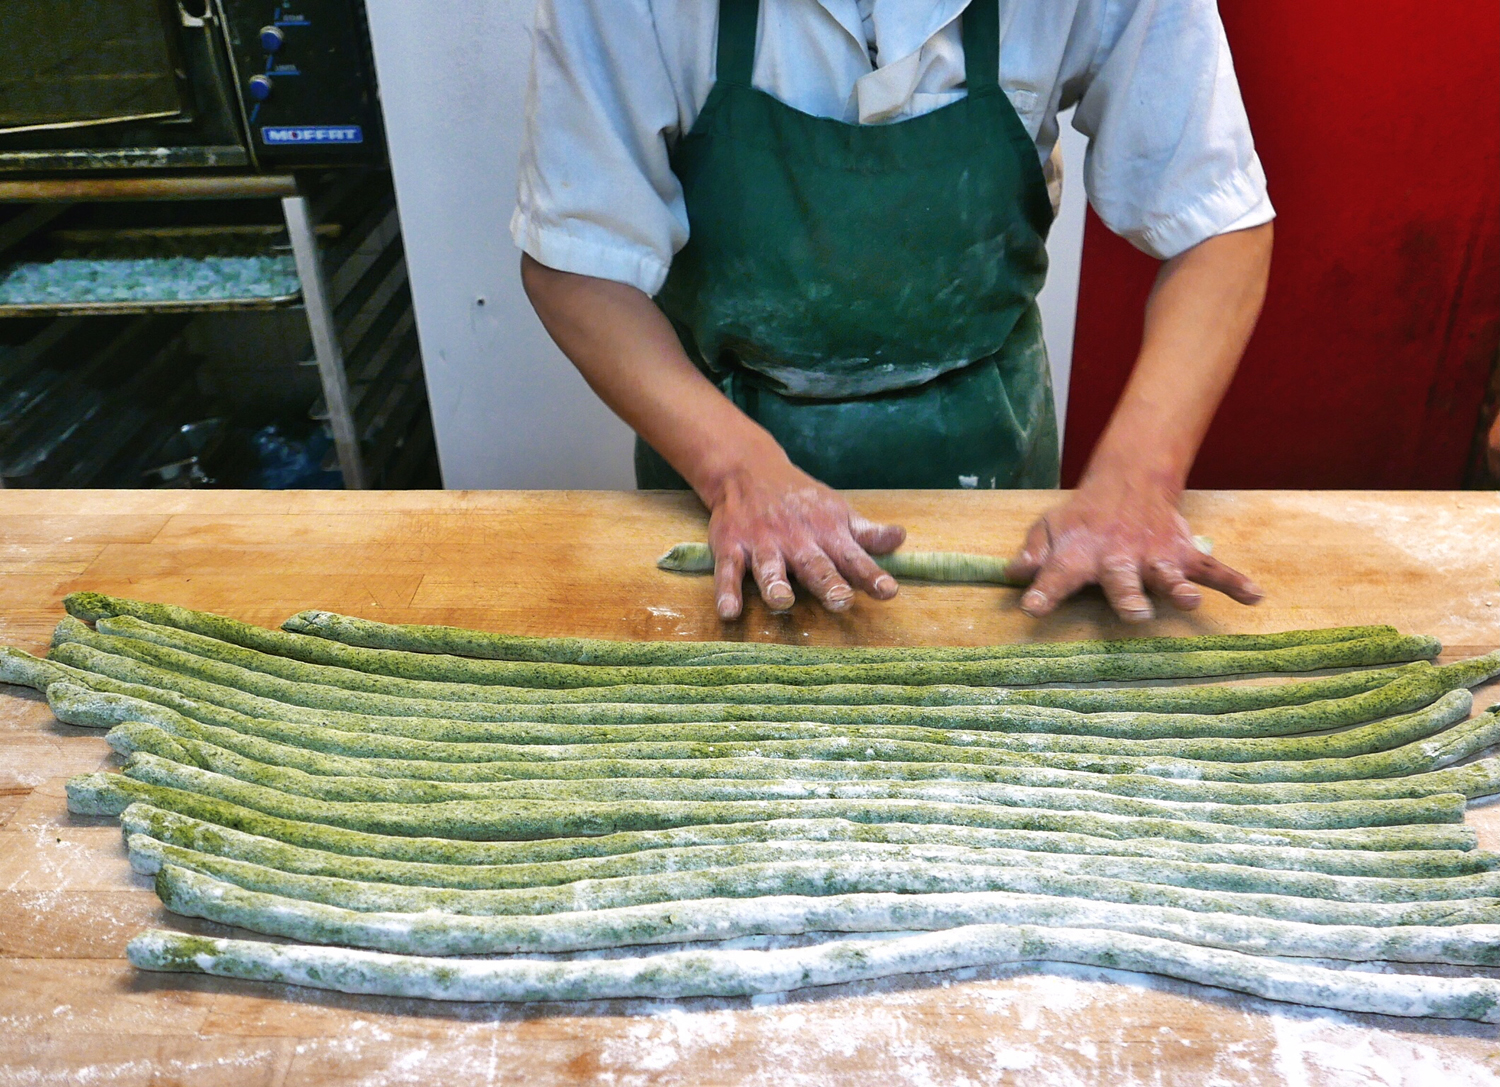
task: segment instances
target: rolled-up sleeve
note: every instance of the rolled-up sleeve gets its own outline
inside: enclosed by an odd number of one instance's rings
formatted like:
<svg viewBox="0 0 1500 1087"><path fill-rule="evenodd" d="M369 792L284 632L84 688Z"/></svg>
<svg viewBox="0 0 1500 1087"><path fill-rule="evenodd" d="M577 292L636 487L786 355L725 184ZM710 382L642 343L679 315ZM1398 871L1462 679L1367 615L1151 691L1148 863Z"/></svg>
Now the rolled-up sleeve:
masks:
<svg viewBox="0 0 1500 1087"><path fill-rule="evenodd" d="M1083 176L1091 204L1108 227L1151 255L1166 260L1217 234L1261 225L1274 217L1262 166L1256 152L1223 27L1214 0L1120 0L1102 5L1108 12L1095 68L1074 118L1074 125L1091 139Z"/></svg>
<svg viewBox="0 0 1500 1087"><path fill-rule="evenodd" d="M511 222L512 238L522 250L547 267L623 282L655 295L664 281L673 255L686 242L688 226L680 186L668 163L668 141L678 124L679 108L662 54L648 0L538 0L517 203Z"/></svg>

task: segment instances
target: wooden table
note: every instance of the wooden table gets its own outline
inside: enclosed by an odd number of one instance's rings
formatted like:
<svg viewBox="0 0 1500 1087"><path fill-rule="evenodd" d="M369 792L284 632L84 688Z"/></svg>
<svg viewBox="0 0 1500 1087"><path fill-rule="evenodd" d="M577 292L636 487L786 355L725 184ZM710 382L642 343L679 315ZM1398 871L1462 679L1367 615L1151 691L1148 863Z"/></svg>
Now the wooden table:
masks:
<svg viewBox="0 0 1500 1087"><path fill-rule="evenodd" d="M225 933L166 916L143 878L130 874L114 822L68 816L62 797L65 777L110 764L99 734L58 724L32 694L11 689L0 703L0 1083L301 1085L310 1083L867 1084L1445 1084L1500 1084L1500 1045L1495 1028L1315 1012L1172 982L1077 968L1043 974L1012 970L916 978L801 994L779 1000L507 1008L365 998L204 978L137 974L121 958L128 937L159 923ZM311 605L398 621L442 622L520 632L646 638L740 637L814 643L977 643L1123 633L1093 597L1040 624L1018 614L1014 590L908 585L896 601L832 617L803 606L777 618L756 607L726 632L714 618L708 581L657 573L651 562L669 543L703 536L702 511L685 498L586 493L228 493L0 491L0 641L40 652L66 591L86 588L206 608L268 625ZM1249 631L1379 621L1441 636L1453 657L1500 647L1500 494L1264 493L1193 494L1187 513L1223 559L1254 574L1269 595L1256 610L1213 599L1197 614L1154 623L1159 632ZM975 492L861 495L864 512L905 523L915 546L1007 551L1055 495ZM1483 811L1471 815L1488 846L1500 843L1500 817L1487 827Z"/></svg>

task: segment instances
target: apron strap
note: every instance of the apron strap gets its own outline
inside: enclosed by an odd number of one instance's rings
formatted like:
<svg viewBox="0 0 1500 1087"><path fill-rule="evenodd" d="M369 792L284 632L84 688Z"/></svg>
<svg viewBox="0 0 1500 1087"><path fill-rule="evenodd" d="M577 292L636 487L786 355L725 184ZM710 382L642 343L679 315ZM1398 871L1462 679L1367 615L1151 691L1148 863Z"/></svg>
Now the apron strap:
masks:
<svg viewBox="0 0 1500 1087"><path fill-rule="evenodd" d="M758 25L759 0L720 0L715 82L750 87L752 78Z"/></svg>
<svg viewBox="0 0 1500 1087"><path fill-rule="evenodd" d="M962 14L961 36L965 57L966 83L969 94L998 87L999 47L999 23L998 0L973 0Z"/></svg>

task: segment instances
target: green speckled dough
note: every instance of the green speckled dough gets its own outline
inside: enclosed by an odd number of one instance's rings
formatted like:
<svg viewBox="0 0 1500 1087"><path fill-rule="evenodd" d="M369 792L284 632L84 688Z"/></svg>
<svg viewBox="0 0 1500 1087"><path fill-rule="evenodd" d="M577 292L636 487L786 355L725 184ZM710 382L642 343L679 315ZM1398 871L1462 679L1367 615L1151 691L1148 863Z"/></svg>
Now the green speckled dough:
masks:
<svg viewBox="0 0 1500 1087"><path fill-rule="evenodd" d="M1285 1001L1380 1014L1496 1021L1500 1000L1500 981L1357 973L1301 965L1108 930L1039 928L1022 926L967 926L937 933L773 951L693 951L605 961L448 960L386 955L376 952L214 939L153 930L133 939L126 950L132 963L141 968L300 984L339 991L452 1000L512 1001L750 995L904 974L1030 961L1070 962L1155 973Z"/></svg>
<svg viewBox="0 0 1500 1087"><path fill-rule="evenodd" d="M279 871L265 866L186 849L135 836L130 849L149 849L158 854L152 863L185 868L253 890L367 912L436 912L471 915L560 913L706 898L749 898L780 894L823 895L858 893L936 893L999 890L1095 900L1146 904L1303 922L1370 926L1488 924L1500 923L1500 900L1482 897L1401 902L1343 901L1281 894L1228 891L1058 870L1056 856L1041 863L1026 863L1036 854L1016 854L1012 864L994 863L1001 854L963 861L858 859L854 864L821 860L784 861L575 881L560 885L497 889L467 889L412 887ZM1112 858L1076 858L1078 868L1130 865L1131 861ZM1203 880L1213 879L1212 866L1197 866Z"/></svg>
<svg viewBox="0 0 1500 1087"><path fill-rule="evenodd" d="M1256 736L1283 735L1333 728L1420 708L1452 688L1477 682L1500 667L1499 653L1446 666L1421 670L1377 690L1340 699L1233 714L1172 715L1168 714L1085 714L1048 708L1001 708L982 715L959 711L945 716L928 712L927 721L1006 730L1089 734L1139 739L1185 736ZM490 716L489 707L480 703L397 698L313 684L304 684L205 661L207 667L258 693L320 710L468 720ZM212 701L219 690L200 680L118 655L104 653L78 641L67 641L52 650L53 659L79 669L98 671L124 681L173 689L183 694ZM922 713L895 714L887 710L867 711L846 707L840 712L817 714L840 718L833 724L914 723ZM105 639L130 653L176 652L123 639ZM87 630L81 636L93 641L105 638Z"/></svg>
<svg viewBox="0 0 1500 1087"><path fill-rule="evenodd" d="M621 665L694 665L723 663L848 664L896 661L952 661L1103 653L1178 652L1190 650L1260 650L1346 641L1398 633L1390 626L1357 626L1280 633L940 647L820 647L738 642L637 642L584 638L545 638L507 635L442 626L393 625L322 611L305 611L283 623L286 634L201 611L81 591L63 599L69 615L89 622L127 616L309 663L339 665L414 679L443 678L454 657L558 663ZM341 653L345 646L401 652L358 656Z"/></svg>
<svg viewBox="0 0 1500 1087"><path fill-rule="evenodd" d="M709 823L763 822L780 819L843 819L867 823L905 823L1066 832L1115 839L1153 837L1185 842L1346 849L1409 849L1474 848L1474 831L1455 821L1330 830L1279 829L1110 815L1096 812L1006 808L986 805L897 800L750 801L702 804L675 802L453 802L423 806L313 801L205 771L157 760L155 767L179 784L164 787L121 774L99 773L78 775L67 782L69 810L78 814L117 815L136 799L175 809L172 792L196 792L287 819L385 835L489 841L606 835L619 831L660 830ZM1461 796L1441 796L1414 802L1386 802L1414 812L1448 820L1463 805ZM142 767L151 756L134 756Z"/></svg>
<svg viewBox="0 0 1500 1087"><path fill-rule="evenodd" d="M1409 727L1419 738L1398 746L1355 757L1229 763L1127 754L1098 756L1061 752L1014 751L985 744L983 733L963 745L968 733L931 733L926 740L886 741L878 729L830 731L811 740L766 740L762 734L796 729L747 727L751 740L739 740L739 729L717 727L709 734L730 737L728 749L707 741L627 744L444 744L396 737L353 734L309 726L242 718L231 728L205 724L158 705L60 682L47 688L48 701L59 721L111 730L110 744L127 755L151 727L173 736L198 740L259 761L320 774L464 781L654 777L765 777L1007 780L1006 772L1035 769L1084 772L1095 775L1145 775L1190 781L1251 783L1343 781L1366 784L1448 766L1500 741L1500 715L1489 713L1464 721L1471 698L1466 691L1451 692L1428 710L1390 721L1391 733L1375 732L1386 724L1365 726L1382 746L1394 734L1405 740ZM1436 790L1486 795L1469 785ZM1060 783L1066 779L1031 778L1029 784ZM1119 750L1129 752L1132 741L1118 741ZM1399 791L1401 782L1392 779L1385 786ZM1409 796L1425 791L1418 781Z"/></svg>
<svg viewBox="0 0 1500 1087"><path fill-rule="evenodd" d="M1263 635L984 647L853 649L512 637L304 612L275 632L189 609L76 593L47 661L0 651L0 678L44 689L60 719L107 729L125 770L69 780L69 810L120 816L133 866L153 873L168 909L273 935L401 953L211 941L151 932L131 944L138 965L309 983L335 989L507 1000L748 993L948 966L1050 959L1143 969L1326 1006L1495 1020L1500 982L1297 967L1268 956L1500 965L1500 856L1475 850L1463 799L1500 792L1500 758L1469 761L1500 740L1500 714L1467 719L1470 687L1500 673L1500 653L1435 668L1436 641L1372 626ZM1040 686L1353 668L1404 662L1400 667L1289 682L1058 690ZM672 943L823 933L869 934L786 951L677 951ZM588 962L434 960L410 957L591 950L606 953Z"/></svg>
<svg viewBox="0 0 1500 1087"><path fill-rule="evenodd" d="M1433 666L1428 662L1272 684L1195 685L1124 688L1051 688L1017 689L939 685L915 687L838 684L815 688L753 683L737 690L745 696L739 703L718 702L724 689L666 684L551 691L500 687L505 702L444 704L444 713L424 708L424 701L373 697L362 712L310 708L222 685L200 681L74 642L55 647L45 662L10 647L0 647L0 676L6 681L39 688L66 677L78 682L126 682L193 692L195 697L253 715L333 722L343 719L376 716L422 716L489 721L530 721L581 724L751 719L806 720L877 705L890 710L957 707L1020 710L1033 706L1085 712L1141 712L1215 714L1301 704L1372 691ZM285 684L253 673L259 683Z"/></svg>
<svg viewBox="0 0 1500 1087"><path fill-rule="evenodd" d="M1006 560L986 555L956 552L912 551L898 551L871 557L877 565L895 577L950 583L989 583L1007 585L1025 584L1008 580ZM708 544L699 542L683 542L673 546L657 560L657 567L668 572L683 573L712 573L715 567L713 554Z"/></svg>
<svg viewBox="0 0 1500 1087"><path fill-rule="evenodd" d="M1067 790L1169 802L1241 805L1294 805L1417 798L1455 792L1459 781L1471 782L1480 796L1500 790L1500 759L1483 760L1457 771L1422 773L1386 780L1321 783L1233 783L1159 778L1148 775L1110 775L1027 767L971 766L938 763L830 762L728 758L678 761L688 772L651 775L645 761L610 760L623 770L600 769L587 763L542 763L541 769L571 773L526 774L527 762L500 763L500 773L487 779L455 780L369 774L365 762L287 749L305 756L300 767L277 750L261 751L262 759L143 723L127 723L109 732L109 744L122 755L144 752L298 795L324 799L417 803L493 799L723 800L797 798L808 796L870 796L971 800L1032 806L1027 790ZM1500 718L1488 713L1478 720L1492 725L1481 732L1486 741L1500 736ZM1045 801L1045 806L1063 808L1072 805Z"/></svg>
<svg viewBox="0 0 1500 1087"><path fill-rule="evenodd" d="M943 662L888 662L846 665L790 665L610 666L498 661L468 661L470 667L484 666L488 676L484 683L409 679L294 661L167 627L155 627L130 617L102 620L97 633L71 617L60 622L54 641L74 640L214 682L223 682L230 668L279 676L290 681L400 697L482 702L496 700L496 688L564 689L635 684L728 687L762 683L808 686L851 683L909 685L1023 685L1223 676L1365 666L1434 658L1442 645L1430 637L1393 635L1260 651L1201 651ZM169 642L197 647L193 653L162 643ZM139 637L152 632L155 642Z"/></svg>
<svg viewBox="0 0 1500 1087"><path fill-rule="evenodd" d="M1021 757L993 751L907 750L918 745L848 744L828 760L812 745L784 745L785 757L765 758L763 744L718 745L683 758L659 759L608 750L619 757L593 759L588 745L563 750L583 758L554 759L557 748L504 749L510 759L478 763L352 757L322 753L181 720L160 725L131 720L111 730L108 742L122 755L141 750L303 795L345 800L317 786L310 792L303 777L362 779L367 784L328 783L328 788L359 789L368 797L404 798L419 802L466 797L464 789L443 791L445 786L536 781L692 780L917 781L978 782L1049 788L1070 788L1172 801L1228 803L1312 803L1366 799L1400 799L1457 791L1471 798L1490 795L1500 787L1500 762L1489 758L1449 771L1430 771L1500 742L1500 716L1488 712L1443 734L1441 738L1396 748L1392 769L1404 776L1327 782L1225 782L1210 773L1163 777L1141 770L1146 760L1126 760L1127 771L1110 773L1021 764ZM922 761L894 761L911 753Z"/></svg>
<svg viewBox="0 0 1500 1087"><path fill-rule="evenodd" d="M684 851L714 847L837 845L850 846L927 846L1022 850L1042 854L1135 857L1348 876L1425 880L1493 872L1500 866L1500 853L1452 850L1377 852L1342 849L1298 849L1244 845L1210 845L1145 839L1107 840L1078 834L926 825L853 823L845 820L782 820L523 842L469 842L387 837L283 820L224 802L172 791L214 822L136 802L120 815L122 830L182 847L310 874L329 874L337 864L353 878L415 886L488 887L510 867L635 856L650 870L664 867L650 855L660 849L687 857Z"/></svg>
<svg viewBox="0 0 1500 1087"><path fill-rule="evenodd" d="M322 853L222 829L217 835L199 831L200 845L186 845L143 833L127 833L131 864L140 872L153 875L163 863L190 864L167 855L168 848L245 862L287 873L369 882L461 890L493 890L550 887L574 882L807 860L837 863L853 869L867 862L935 861L1006 867L1037 867L1072 874L1211 890L1281 895L1355 902L1411 902L1500 897L1500 872L1443 879L1341 876L1260 868L1246 865L1146 858L1058 854L1042 855L1033 851L925 843L784 842L688 847L611 857L470 868L458 873L460 885L424 865L425 879L413 883L411 868L399 862Z"/></svg>
<svg viewBox="0 0 1500 1087"><path fill-rule="evenodd" d="M1275 780L1279 768L1296 781L1387 776L1397 748L1428 739L1469 711L1466 693L1453 690L1423 710L1331 734L1243 739L1197 738L1146 740L927 728L901 725L837 725L820 722L717 722L708 724L595 726L459 722L427 718L362 717L286 707L283 718L255 717L171 692L71 671L70 678L44 688L59 718L85 727L108 728L134 719L192 733L191 722L215 731L201 735L223 743L229 732L346 756L461 763L544 759L717 757L736 753L700 745L752 741L759 756L782 757L794 751L805 757L846 759L865 750L886 760L1055 765L1104 772L1098 759L1123 758L1158 776L1213 777L1225 780ZM1445 732L1430 742L1450 746L1457 737Z"/></svg>
<svg viewBox="0 0 1500 1087"><path fill-rule="evenodd" d="M715 816L759 804L886 801L943 805L985 805L990 811L1033 812L1059 817L1075 812L1135 819L1264 828L1317 830L1463 822L1464 798L1457 794L1437 794L1413 799L1336 801L1327 803L1225 804L1155 801L1079 790L996 785L986 783L630 781L539 781L459 785L430 783L429 789L467 790L464 798L367 800L323 796L356 816L421 829L427 822L442 828L441 836L474 837L487 822L484 808L534 801L541 805L628 808L636 829L652 829L689 822L737 821ZM125 761L124 776L160 785L226 794L244 788L268 791L288 800L311 800L279 786L299 771L274 771L258 784L139 751ZM387 788L403 787L415 794L421 783L406 780L356 779L382 783ZM315 790L318 777L304 774L298 784ZM326 792L347 792L330 786Z"/></svg>
<svg viewBox="0 0 1500 1087"><path fill-rule="evenodd" d="M946 929L966 924L1002 922L1064 927L1099 927L1257 954L1371 961L1500 965L1500 926L1484 925L1373 927L1311 924L1155 906L997 892L962 892L943 894L868 894L696 900L575 913L530 916L403 914L358 911L253 891L168 864L159 870L156 889L169 910L263 933L322 944L333 943L417 955L551 953L814 932L881 932Z"/></svg>

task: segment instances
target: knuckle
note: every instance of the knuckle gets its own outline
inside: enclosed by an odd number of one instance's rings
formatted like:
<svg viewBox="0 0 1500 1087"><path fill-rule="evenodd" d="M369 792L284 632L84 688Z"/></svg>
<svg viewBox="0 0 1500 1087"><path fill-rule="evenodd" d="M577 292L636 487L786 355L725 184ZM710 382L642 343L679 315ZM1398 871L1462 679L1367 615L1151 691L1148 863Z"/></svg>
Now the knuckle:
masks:
<svg viewBox="0 0 1500 1087"><path fill-rule="evenodd" d="M822 551L814 544L808 541L801 541L788 550L788 559L791 564L800 568L807 568L813 566L822 556Z"/></svg>
<svg viewBox="0 0 1500 1087"><path fill-rule="evenodd" d="M864 550L851 543L841 548L837 554L837 563L846 569L859 570L867 574L878 572L876 565Z"/></svg>

